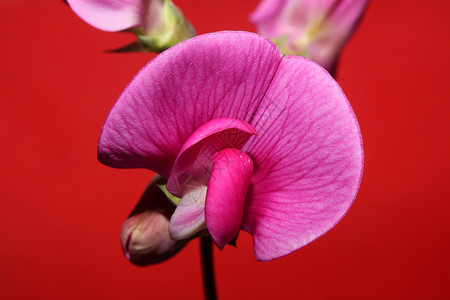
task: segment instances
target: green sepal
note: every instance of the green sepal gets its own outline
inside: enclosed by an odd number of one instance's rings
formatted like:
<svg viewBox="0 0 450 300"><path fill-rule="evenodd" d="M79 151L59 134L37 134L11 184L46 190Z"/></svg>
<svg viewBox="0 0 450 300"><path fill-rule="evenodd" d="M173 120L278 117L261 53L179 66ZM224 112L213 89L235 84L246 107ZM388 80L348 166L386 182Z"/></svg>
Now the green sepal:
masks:
<svg viewBox="0 0 450 300"><path fill-rule="evenodd" d="M166 196L169 200L170 200L176 205L178 205L181 199L177 197L172 195L167 189L165 184L161 184L163 185L157 185L160 189Z"/></svg>
<svg viewBox="0 0 450 300"><path fill-rule="evenodd" d="M151 31L136 33L137 38L140 44L148 51L161 52L185 40L195 36L195 29L184 16L179 8L174 5L171 0L164 0L163 8L160 12L160 17L161 19L158 25L154 27Z"/></svg>

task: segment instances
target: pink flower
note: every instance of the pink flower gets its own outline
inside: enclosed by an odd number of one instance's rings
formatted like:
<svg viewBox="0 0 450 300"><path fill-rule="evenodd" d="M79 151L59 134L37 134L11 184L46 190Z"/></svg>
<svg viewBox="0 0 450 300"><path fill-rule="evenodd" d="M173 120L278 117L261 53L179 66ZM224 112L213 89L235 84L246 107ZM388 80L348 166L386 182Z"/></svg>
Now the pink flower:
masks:
<svg viewBox="0 0 450 300"><path fill-rule="evenodd" d="M136 34L138 41L135 45L140 47L148 51L162 51L188 38L195 36L195 31L191 24L185 19L181 11L173 4L171 0L66 0L74 12L86 22L92 26L105 31L115 32L128 30Z"/></svg>
<svg viewBox="0 0 450 300"><path fill-rule="evenodd" d="M251 21L255 24L259 33L273 39L285 55L300 55L314 60L333 74L339 53L353 32L369 0L263 0L250 16Z"/></svg>
<svg viewBox="0 0 450 300"><path fill-rule="evenodd" d="M253 234L255 255L258 260L266 261L286 255L302 247L331 229L344 215L351 205L358 191L363 167L363 150L358 124L350 105L340 87L326 71L313 62L298 56L282 56L275 45L259 35L243 32L221 32L196 37L173 47L158 56L138 73L121 95L105 121L99 142L98 155L100 161L109 166L119 168L148 168L168 179L167 190L181 199L170 220L169 229L171 238L177 240L189 239L203 231L208 231L220 249L233 240L241 229Z"/></svg>

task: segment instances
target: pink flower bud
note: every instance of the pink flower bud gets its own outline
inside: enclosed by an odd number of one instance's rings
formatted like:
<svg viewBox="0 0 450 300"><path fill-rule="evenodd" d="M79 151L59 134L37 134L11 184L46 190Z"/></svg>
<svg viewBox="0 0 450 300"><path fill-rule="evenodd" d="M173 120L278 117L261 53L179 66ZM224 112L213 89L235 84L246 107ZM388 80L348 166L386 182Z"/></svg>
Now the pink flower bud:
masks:
<svg viewBox="0 0 450 300"><path fill-rule="evenodd" d="M165 260L176 254L187 242L185 241L175 241L169 238L169 220L175 209L175 205L167 198L157 185L166 183L160 176L156 176L149 185L135 208L123 224L120 236L124 253L128 260L133 263L141 266L160 262Z"/></svg>

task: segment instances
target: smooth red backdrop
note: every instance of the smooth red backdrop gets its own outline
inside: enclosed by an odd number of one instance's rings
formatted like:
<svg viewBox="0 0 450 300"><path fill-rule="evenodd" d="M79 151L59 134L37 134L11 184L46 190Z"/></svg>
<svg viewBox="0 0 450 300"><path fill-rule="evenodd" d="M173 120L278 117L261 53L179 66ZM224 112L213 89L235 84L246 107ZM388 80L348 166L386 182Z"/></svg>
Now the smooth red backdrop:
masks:
<svg viewBox="0 0 450 300"><path fill-rule="evenodd" d="M114 48L132 40L132 36L102 32L84 23L60 0L0 0L0 152L1 156L0 241L0 299L202 299L202 289L198 243L194 241L176 257L159 265L143 268L132 266L122 255L118 235L122 223L143 191L153 173L143 170L115 170L102 165L96 161L96 146L102 123L115 100L134 74L154 56L146 54L107 54L104 50ZM441 299L450 297L449 150L450 52L449 37L450 1L373 0L359 28L343 53L337 78L353 106L361 126L366 154L364 175L359 195L346 217L331 231L308 246L284 258L261 264L253 257L251 236L243 233L238 242L239 249L228 247L223 251L214 249L219 299ZM229 29L255 31L247 18L258 0L197 1L177 0L178 4L200 33Z"/></svg>

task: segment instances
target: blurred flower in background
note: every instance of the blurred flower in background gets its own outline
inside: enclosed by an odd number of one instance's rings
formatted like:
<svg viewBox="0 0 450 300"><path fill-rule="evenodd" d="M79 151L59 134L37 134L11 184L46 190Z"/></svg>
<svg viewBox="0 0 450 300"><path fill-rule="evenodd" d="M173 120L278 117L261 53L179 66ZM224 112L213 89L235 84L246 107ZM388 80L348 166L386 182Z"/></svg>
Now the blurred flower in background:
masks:
<svg viewBox="0 0 450 300"><path fill-rule="evenodd" d="M354 31L365 9L369 0L263 0L250 16L250 20L255 24L258 33L272 39L285 55L298 55L306 57L318 63L334 75L338 56L341 50Z"/></svg>
<svg viewBox="0 0 450 300"><path fill-rule="evenodd" d="M134 33L137 37L137 41L130 44L115 51L152 51L161 52L182 41L196 35L193 27L186 19L179 8L174 5L171 0L128 0L124 1L116 0L67 0L67 2L75 13L86 22L92 26L104 31L117 32L124 31Z"/></svg>

